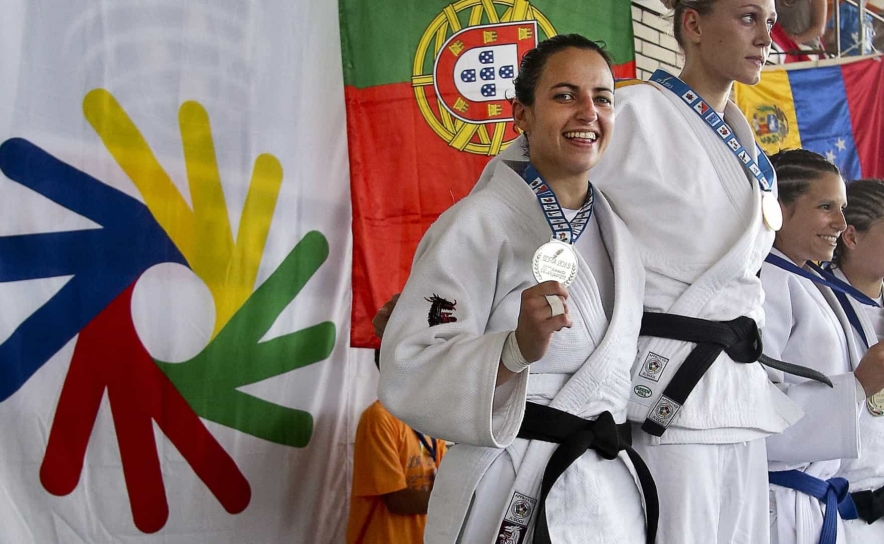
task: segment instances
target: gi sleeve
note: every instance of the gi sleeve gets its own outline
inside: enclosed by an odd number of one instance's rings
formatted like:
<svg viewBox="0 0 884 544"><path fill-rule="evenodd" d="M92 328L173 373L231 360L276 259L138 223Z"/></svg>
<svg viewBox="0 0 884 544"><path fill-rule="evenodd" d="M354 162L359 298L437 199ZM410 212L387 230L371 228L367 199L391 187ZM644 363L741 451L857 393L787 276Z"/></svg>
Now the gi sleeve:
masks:
<svg viewBox="0 0 884 544"><path fill-rule="evenodd" d="M479 446L506 447L515 439L524 413L528 374L527 370L513 378L504 401L494 399L498 367L508 331L486 332L498 288L498 266L510 259L512 250L502 242L501 225L495 222L488 211L468 199L446 211L428 231L418 247L410 276L387 326L382 343L378 396L388 409L414 428L435 437Z"/></svg>
<svg viewBox="0 0 884 544"><path fill-rule="evenodd" d="M817 382L786 383L784 373L767 368L772 381L792 400L799 404L805 414L802 419L779 434L770 436L766 440L769 460L787 463L802 463L844 458L856 458L859 453L859 434L858 430L855 379L852 373L829 375L833 388ZM765 289L765 326L763 332L764 353L772 358L781 359L790 339L800 325L796 318L792 302L791 290L796 288L789 274L765 262L762 271L762 279ZM787 361L807 365L809 361Z"/></svg>

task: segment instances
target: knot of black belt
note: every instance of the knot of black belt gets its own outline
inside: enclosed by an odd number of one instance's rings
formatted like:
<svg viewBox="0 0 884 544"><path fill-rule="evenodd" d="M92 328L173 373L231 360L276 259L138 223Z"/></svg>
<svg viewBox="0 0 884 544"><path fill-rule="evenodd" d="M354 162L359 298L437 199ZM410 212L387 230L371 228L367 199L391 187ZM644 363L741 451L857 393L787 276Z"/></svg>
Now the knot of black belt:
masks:
<svg viewBox="0 0 884 544"><path fill-rule="evenodd" d="M548 525L545 512L545 501L551 489L563 472L587 450L592 449L605 459L614 460L621 451L626 451L633 464L641 486L646 505L647 543L652 544L656 537L659 509L656 487L649 470L637 452L632 447L630 424L617 425L609 411L602 412L595 421L586 420L567 412L529 402L526 406L525 416L517 437L532 440L538 440L560 444L549 460L543 475L534 534L534 544L551 544Z"/></svg>
<svg viewBox="0 0 884 544"><path fill-rule="evenodd" d="M742 316L730 321L718 322L673 314L644 312L639 335L665 338L694 343L695 347L679 367L657 402L652 406L641 429L657 437L662 435L690 394L713 363L724 350L733 361L740 363L752 363L758 361L765 365L782 371L818 381L832 386L831 381L818 371L801 366L783 362L762 355L763 346L761 334L754 320L748 317Z"/></svg>
<svg viewBox="0 0 884 544"><path fill-rule="evenodd" d="M884 486L876 490L870 490L855 492L851 493L859 518L864 519L869 525L884 517Z"/></svg>

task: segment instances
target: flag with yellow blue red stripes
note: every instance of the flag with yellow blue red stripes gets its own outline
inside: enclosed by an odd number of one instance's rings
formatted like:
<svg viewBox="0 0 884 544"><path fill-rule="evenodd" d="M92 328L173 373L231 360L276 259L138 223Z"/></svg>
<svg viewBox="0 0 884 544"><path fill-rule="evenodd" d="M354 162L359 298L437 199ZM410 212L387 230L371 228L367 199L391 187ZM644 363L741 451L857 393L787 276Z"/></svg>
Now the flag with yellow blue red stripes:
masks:
<svg viewBox="0 0 884 544"><path fill-rule="evenodd" d="M884 176L884 103L880 99L880 90L884 84L884 63L879 57L852 62L819 67L779 68L764 70L760 84L754 86L736 85L735 99L752 126L757 140L766 153L772 154L782 149L801 148L812 150L826 157L840 168L845 179Z"/></svg>

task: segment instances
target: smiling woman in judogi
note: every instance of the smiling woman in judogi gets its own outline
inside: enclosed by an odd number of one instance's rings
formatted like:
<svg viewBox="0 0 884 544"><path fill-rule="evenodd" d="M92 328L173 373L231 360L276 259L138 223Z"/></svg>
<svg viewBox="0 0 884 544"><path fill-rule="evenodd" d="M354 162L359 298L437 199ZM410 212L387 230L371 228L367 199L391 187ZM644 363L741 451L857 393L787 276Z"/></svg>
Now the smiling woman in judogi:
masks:
<svg viewBox="0 0 884 544"><path fill-rule="evenodd" d="M866 179L850 182L847 187L848 204L844 214L847 226L838 243L832 263L832 271L836 277L846 282L860 293L854 296L840 295L838 301L849 320L856 344L861 354L884 338L884 300L882 296L882 279L884 275L884 180ZM884 542L884 392L880 391L867 399L860 418L861 453L859 459L844 459L837 475L848 480L859 518L855 520L844 520L844 526L847 543Z"/></svg>
<svg viewBox="0 0 884 544"><path fill-rule="evenodd" d="M685 65L679 77L660 70L647 83L633 82L617 89L617 128L608 151L593 172L593 182L604 192L635 238L647 275L642 326L628 410L629 418L644 430L634 434L635 447L650 466L660 493L659 543L762 544L769 540L767 461L764 437L783 431L802 417L801 407L771 383L763 366L759 364L764 293L757 275L782 219L775 195L775 175L766 157L755 145L752 129L736 105L728 100L733 83L756 84L771 47L770 31L776 20L774 0L665 0L672 11L675 37L684 51Z"/></svg>
<svg viewBox="0 0 884 544"><path fill-rule="evenodd" d="M652 543L656 521L656 495L648 472L629 445L629 426L623 425L640 320L644 275L631 237L602 194L589 183L590 171L607 147L614 127L614 82L609 58L597 44L577 35L559 35L540 44L523 58L515 85L514 118L524 134L488 164L473 193L444 213L425 235L416 252L412 272L388 324L382 346L379 398L388 409L416 429L457 443L442 462L430 501L425 539L426 543L514 543L588 543ZM642 497L648 502L647 531Z"/></svg>
<svg viewBox="0 0 884 544"><path fill-rule="evenodd" d="M765 292L764 354L774 358L800 362L828 376L834 387L806 383L807 379L771 370L774 381L804 408L806 416L782 434L768 438L771 527L772 543L831 544L847 542L841 520L856 518L856 511L849 494L847 480L835 477L843 459L855 459L859 454L858 416L868 397L884 387L884 344L867 352L858 348L847 314L838 302L838 298L859 296L865 300L869 299L816 265L812 261L831 261L838 238L847 226L842 211L847 204L844 183L836 166L817 153L800 149L781 152L770 158L777 173L780 202L784 217L783 227L777 232L775 244L762 269L761 277Z"/></svg>

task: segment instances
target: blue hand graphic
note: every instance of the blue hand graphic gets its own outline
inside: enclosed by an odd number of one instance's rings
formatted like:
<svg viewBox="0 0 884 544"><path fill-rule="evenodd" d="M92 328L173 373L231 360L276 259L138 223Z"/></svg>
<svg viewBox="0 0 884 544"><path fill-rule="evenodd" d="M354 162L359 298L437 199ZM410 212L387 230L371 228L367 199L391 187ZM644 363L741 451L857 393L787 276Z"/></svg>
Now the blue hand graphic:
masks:
<svg viewBox="0 0 884 544"><path fill-rule="evenodd" d="M26 319L0 347L0 403L11 396L47 361L147 269L157 264L168 262L188 264L144 204L59 160L26 140L15 138L0 144L0 170L10 179L99 224L103 228L68 232L0 237L0 283L70 275L74 276L51 300Z"/></svg>

